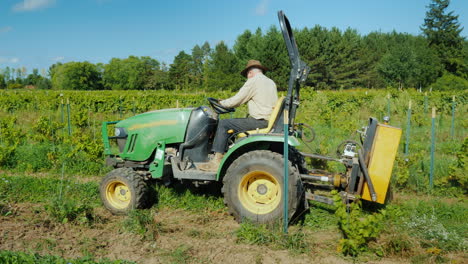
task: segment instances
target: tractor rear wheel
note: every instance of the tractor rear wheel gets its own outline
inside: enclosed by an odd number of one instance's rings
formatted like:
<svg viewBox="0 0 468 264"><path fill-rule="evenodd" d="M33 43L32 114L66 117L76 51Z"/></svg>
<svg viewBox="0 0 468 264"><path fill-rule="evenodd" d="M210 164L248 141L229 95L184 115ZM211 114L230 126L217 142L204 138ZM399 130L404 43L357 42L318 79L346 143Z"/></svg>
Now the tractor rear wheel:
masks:
<svg viewBox="0 0 468 264"><path fill-rule="evenodd" d="M282 155L271 151L260 150L246 153L241 156L232 163L228 169L223 181L223 186L224 202L228 207L230 212L239 223L246 219L253 222L260 223L272 223L276 221L280 221L283 217L284 185L284 161ZM295 213L301 199L302 191L302 186L299 174L296 168L289 162L288 212L289 218Z"/></svg>
<svg viewBox="0 0 468 264"><path fill-rule="evenodd" d="M130 168L119 168L111 171L105 176L100 185L100 197L105 207L112 213L118 215L122 215L127 214L130 210L144 208L148 205L148 187L142 176Z"/></svg>

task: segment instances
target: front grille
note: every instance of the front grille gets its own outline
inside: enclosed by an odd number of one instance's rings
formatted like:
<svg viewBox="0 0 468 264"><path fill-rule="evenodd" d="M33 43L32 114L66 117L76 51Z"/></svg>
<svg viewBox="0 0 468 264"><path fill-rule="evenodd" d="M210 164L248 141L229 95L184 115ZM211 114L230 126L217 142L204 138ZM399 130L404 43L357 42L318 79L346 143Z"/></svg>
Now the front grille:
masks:
<svg viewBox="0 0 468 264"><path fill-rule="evenodd" d="M119 138L117 139L117 143L119 150L119 151L121 154L124 150L126 144L127 138Z"/></svg>

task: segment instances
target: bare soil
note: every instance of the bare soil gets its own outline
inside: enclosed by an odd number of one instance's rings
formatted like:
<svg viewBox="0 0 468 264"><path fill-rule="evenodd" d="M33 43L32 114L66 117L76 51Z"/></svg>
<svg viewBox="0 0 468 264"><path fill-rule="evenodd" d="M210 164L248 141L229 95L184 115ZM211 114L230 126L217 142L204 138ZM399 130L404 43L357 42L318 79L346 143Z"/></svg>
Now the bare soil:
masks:
<svg viewBox="0 0 468 264"><path fill-rule="evenodd" d="M124 231L124 216L114 216L101 208L94 209L97 220L92 226L67 223L63 224L50 221L43 209L43 205L22 203L13 205L12 215L0 217L0 249L5 250L31 252L36 252L40 254L58 255L68 259L89 255L101 258L130 260L139 263L333 263L352 263L352 259L343 258L336 250L336 244L340 237L336 231L318 231L310 234L308 240L311 244L310 251L302 254L261 246L238 243L234 232L240 225L224 212L214 212L203 214L180 210L167 209L157 212L154 216L154 221L160 227L154 235L154 239L148 240L139 235ZM386 259L369 261L369 263L404 263L404 261Z"/></svg>

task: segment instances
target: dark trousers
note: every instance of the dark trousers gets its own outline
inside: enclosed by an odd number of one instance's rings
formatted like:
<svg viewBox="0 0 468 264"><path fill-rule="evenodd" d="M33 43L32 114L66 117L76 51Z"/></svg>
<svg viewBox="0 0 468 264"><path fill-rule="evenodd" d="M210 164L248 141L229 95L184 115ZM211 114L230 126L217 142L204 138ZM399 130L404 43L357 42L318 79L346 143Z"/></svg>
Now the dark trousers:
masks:
<svg viewBox="0 0 468 264"><path fill-rule="evenodd" d="M216 133L213 144L213 152L224 153L226 149L227 139L233 134L228 134L227 131L231 129L234 130L234 133L242 132L259 128L264 128L268 126L268 121L263 119L255 119L251 117L246 118L224 119L219 121Z"/></svg>

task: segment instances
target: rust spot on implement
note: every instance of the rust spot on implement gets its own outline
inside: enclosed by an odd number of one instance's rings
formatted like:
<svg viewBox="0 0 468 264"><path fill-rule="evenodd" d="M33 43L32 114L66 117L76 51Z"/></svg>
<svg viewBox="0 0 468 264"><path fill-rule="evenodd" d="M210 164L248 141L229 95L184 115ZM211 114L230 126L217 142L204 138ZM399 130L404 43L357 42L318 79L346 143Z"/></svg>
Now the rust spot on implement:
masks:
<svg viewBox="0 0 468 264"><path fill-rule="evenodd" d="M133 125L129 127L129 130L133 130L145 128L160 126L167 125L173 125L177 124L177 121L175 120L163 120L161 121L157 121L149 123L143 124L139 124Z"/></svg>

